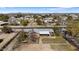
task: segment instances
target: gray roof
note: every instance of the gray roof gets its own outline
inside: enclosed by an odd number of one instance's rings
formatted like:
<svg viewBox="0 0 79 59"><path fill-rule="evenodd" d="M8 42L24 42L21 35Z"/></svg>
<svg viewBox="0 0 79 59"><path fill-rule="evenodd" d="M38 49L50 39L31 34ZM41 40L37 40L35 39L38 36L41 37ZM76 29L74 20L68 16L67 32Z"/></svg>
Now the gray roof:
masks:
<svg viewBox="0 0 79 59"><path fill-rule="evenodd" d="M35 32L43 31L46 32L44 31L54 32L54 30L52 29L33 29ZM26 32L32 31L32 29L25 29L23 30Z"/></svg>

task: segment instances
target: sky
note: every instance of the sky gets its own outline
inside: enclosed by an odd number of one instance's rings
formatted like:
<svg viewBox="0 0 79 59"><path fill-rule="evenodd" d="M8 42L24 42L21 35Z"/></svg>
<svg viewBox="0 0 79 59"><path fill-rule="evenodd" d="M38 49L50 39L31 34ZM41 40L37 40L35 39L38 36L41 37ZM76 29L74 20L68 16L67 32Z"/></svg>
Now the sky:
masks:
<svg viewBox="0 0 79 59"><path fill-rule="evenodd" d="M79 13L79 7L72 7L68 8L60 7L0 7L0 13Z"/></svg>
<svg viewBox="0 0 79 59"><path fill-rule="evenodd" d="M0 7L79 7L79 0L0 0Z"/></svg>
<svg viewBox="0 0 79 59"><path fill-rule="evenodd" d="M22 13L79 13L79 0L60 0L62 1L58 0L0 0L0 13L19 13L17 12Z"/></svg>

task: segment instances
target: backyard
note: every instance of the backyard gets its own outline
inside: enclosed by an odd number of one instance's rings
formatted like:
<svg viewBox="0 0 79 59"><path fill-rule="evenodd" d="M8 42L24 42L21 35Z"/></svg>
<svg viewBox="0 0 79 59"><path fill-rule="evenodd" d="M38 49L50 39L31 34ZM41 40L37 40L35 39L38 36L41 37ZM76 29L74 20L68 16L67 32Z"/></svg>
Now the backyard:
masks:
<svg viewBox="0 0 79 59"><path fill-rule="evenodd" d="M73 46L60 36L56 37L51 37L47 36L49 37L45 36L43 37L42 35L40 39L39 38L39 43L34 44L30 43L32 44L24 43L20 43L22 44L13 50L18 51L23 51L21 50L26 51L73 51L71 50L75 51L76 49L77 48Z"/></svg>

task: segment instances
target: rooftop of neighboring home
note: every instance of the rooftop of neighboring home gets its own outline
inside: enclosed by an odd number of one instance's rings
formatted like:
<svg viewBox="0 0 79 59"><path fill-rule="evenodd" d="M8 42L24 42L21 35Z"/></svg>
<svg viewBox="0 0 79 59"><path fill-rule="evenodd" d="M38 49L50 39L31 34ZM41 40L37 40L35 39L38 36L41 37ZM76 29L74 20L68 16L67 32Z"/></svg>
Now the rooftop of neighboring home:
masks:
<svg viewBox="0 0 79 59"><path fill-rule="evenodd" d="M0 25L7 24L9 23L7 22L0 21Z"/></svg>

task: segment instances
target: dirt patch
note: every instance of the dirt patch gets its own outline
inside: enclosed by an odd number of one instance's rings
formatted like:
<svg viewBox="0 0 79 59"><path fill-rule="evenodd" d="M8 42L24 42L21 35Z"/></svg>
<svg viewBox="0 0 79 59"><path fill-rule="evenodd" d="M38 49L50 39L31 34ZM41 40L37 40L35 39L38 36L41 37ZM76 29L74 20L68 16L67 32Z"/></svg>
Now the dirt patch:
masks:
<svg viewBox="0 0 79 59"><path fill-rule="evenodd" d="M52 50L49 44L24 44L15 49L15 51L51 51Z"/></svg>

